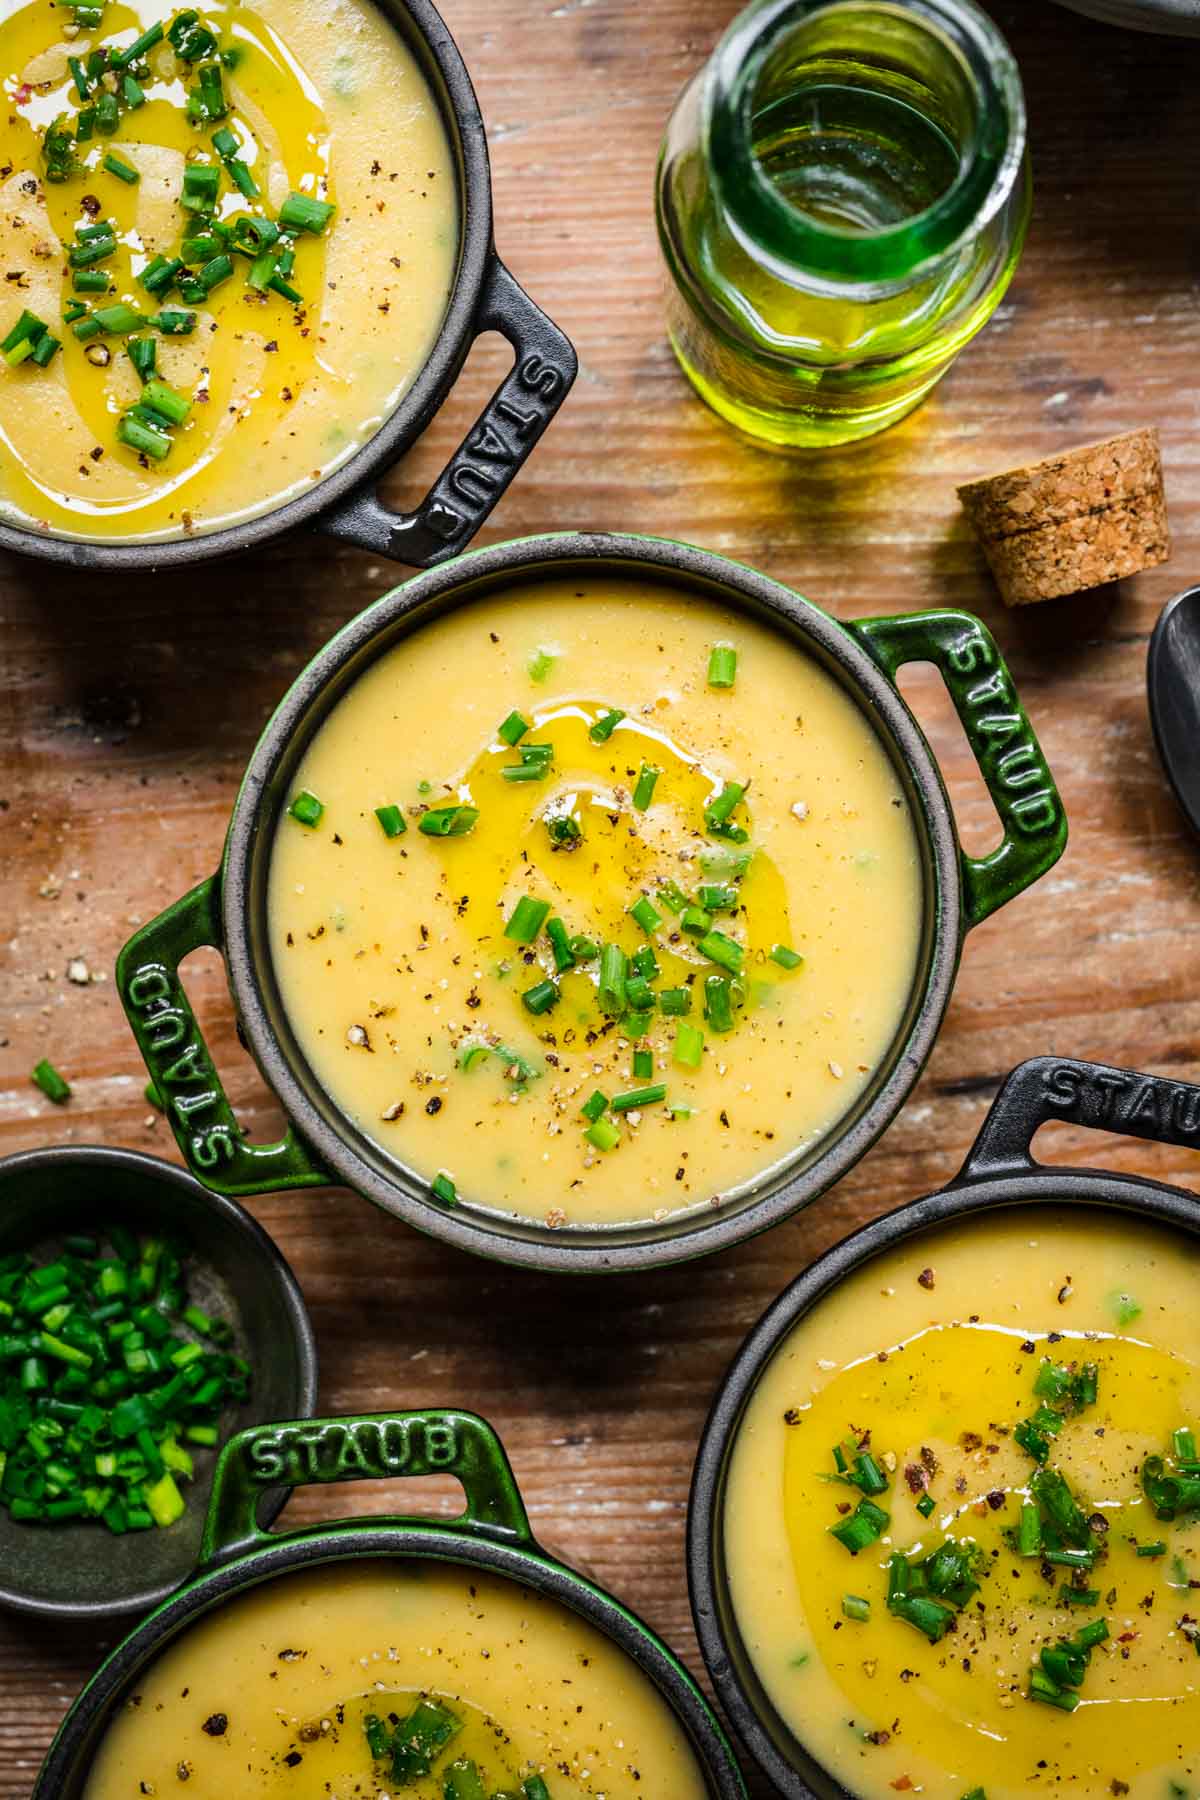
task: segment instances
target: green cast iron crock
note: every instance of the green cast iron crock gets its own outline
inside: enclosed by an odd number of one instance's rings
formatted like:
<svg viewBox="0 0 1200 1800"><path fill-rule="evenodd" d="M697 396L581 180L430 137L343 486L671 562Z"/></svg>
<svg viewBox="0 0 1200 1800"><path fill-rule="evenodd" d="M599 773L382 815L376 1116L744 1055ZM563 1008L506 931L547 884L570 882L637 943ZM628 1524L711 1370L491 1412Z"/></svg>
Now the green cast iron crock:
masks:
<svg viewBox="0 0 1200 1800"><path fill-rule="evenodd" d="M232 1195L339 1181L429 1234L504 1262L572 1272L631 1270L675 1262L724 1248L780 1220L826 1191L881 1135L911 1090L926 1060L947 1006L965 933L1051 868L1065 846L1066 824L1058 794L997 646L985 626L969 614L945 610L843 623L765 575L689 545L625 535L565 534L520 540L479 551L408 581L353 619L298 676L259 740L238 793L219 872L136 933L117 958L118 991L187 1163L201 1181ZM450 1209L431 1198L428 1183L361 1133L325 1094L295 1040L273 978L267 926L267 873L275 824L286 807L298 763L326 717L368 666L407 635L455 608L518 585L562 579L622 578L697 594L776 629L824 667L865 713L893 764L914 820L925 877L922 939L912 992L892 1044L863 1094L825 1138L748 1187L664 1222L554 1227L473 1205L468 1194ZM275 1144L251 1145L241 1135L179 978L180 961L203 944L222 948L241 1035L290 1119L287 1135ZM991 855L975 860L961 850L944 784L928 744L894 683L901 664L932 661L942 674L1001 820L1003 838ZM546 1192L546 1210L564 1197Z"/></svg>
<svg viewBox="0 0 1200 1800"><path fill-rule="evenodd" d="M65 537L0 520L0 548L64 565L125 571L157 569L242 553L299 527L315 528L379 556L426 568L463 550L510 484L562 404L577 372L577 354L564 334L525 293L498 256L494 240L490 166L483 118L462 56L432 0L372 0L410 49L434 96L453 156L460 227L459 257L447 306L432 349L400 401L369 439L347 460L295 497L218 530L167 540L90 540ZM390 510L379 500L375 489L392 465L413 445L446 400L476 339L493 330L507 339L514 353L514 364L415 510L403 515Z"/></svg>
<svg viewBox="0 0 1200 1800"><path fill-rule="evenodd" d="M702 1655L718 1696L746 1747L785 1800L853 1800L849 1791L815 1757L774 1709L739 1631L726 1569L723 1520L729 1461L742 1419L765 1370L797 1325L839 1285L874 1258L948 1224L1025 1206L1069 1207L1087 1213L1115 1212L1168 1225L1200 1242L1200 1199L1186 1191L1151 1180L1097 1169L1040 1164L1031 1153L1038 1128L1054 1120L1200 1150L1200 1086L1065 1057L1043 1056L1020 1064L1005 1080L958 1175L944 1189L892 1211L841 1242L801 1273L768 1309L736 1354L713 1403L697 1453L689 1507L687 1555L692 1608Z"/></svg>
<svg viewBox="0 0 1200 1800"><path fill-rule="evenodd" d="M705 1776L711 1800L745 1800L745 1787L722 1729L690 1675L647 1625L596 1585L547 1554L536 1542L503 1447L489 1424L469 1412L435 1410L286 1423L243 1431L228 1442L217 1466L198 1571L121 1643L88 1683L65 1717L44 1762L30 1800L80 1800L97 1747L114 1713L158 1653L225 1602L269 1581L303 1569L332 1568L369 1559L435 1562L496 1573L561 1604L613 1640L652 1684L683 1728ZM450 1473L462 1483L467 1504L461 1517L447 1522L407 1517L375 1517L317 1525L274 1537L258 1528L258 1500L282 1480L290 1486L368 1478L417 1477Z"/></svg>

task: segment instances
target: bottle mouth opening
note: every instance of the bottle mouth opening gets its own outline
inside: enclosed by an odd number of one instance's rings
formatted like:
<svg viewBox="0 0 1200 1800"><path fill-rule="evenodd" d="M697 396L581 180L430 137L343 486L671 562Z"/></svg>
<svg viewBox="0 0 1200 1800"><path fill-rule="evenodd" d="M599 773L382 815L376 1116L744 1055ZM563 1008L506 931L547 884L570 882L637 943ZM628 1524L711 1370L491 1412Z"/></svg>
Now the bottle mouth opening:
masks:
<svg viewBox="0 0 1200 1800"><path fill-rule="evenodd" d="M1004 40L972 0L759 0L734 20L713 58L708 121L714 174L733 217L767 253L782 263L837 280L884 281L906 275L949 250L971 227L980 228L1011 192L1025 149L1025 114L1018 68Z"/></svg>

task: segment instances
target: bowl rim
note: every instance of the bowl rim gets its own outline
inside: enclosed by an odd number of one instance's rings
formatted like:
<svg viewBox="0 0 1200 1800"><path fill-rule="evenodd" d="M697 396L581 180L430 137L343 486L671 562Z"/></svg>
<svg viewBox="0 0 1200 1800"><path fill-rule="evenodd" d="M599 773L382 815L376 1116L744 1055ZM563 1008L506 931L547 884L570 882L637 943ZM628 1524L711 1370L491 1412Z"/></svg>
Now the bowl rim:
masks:
<svg viewBox="0 0 1200 1800"><path fill-rule="evenodd" d="M63 1800L78 1766L106 1725L106 1716L128 1682L139 1675L146 1662L208 1612L254 1587L305 1569L358 1559L424 1560L484 1569L547 1596L597 1628L635 1663L682 1726L708 1781L712 1800L747 1800L741 1772L716 1713L683 1663L647 1623L599 1584L559 1561L532 1539L523 1544L432 1518L382 1517L331 1522L299 1531L199 1571L119 1643L79 1694L57 1732L37 1778L30 1800Z"/></svg>
<svg viewBox="0 0 1200 1800"><path fill-rule="evenodd" d="M334 1178L405 1222L454 1245L512 1265L575 1273L630 1272L711 1254L767 1229L829 1189L883 1134L909 1095L939 1031L955 978L964 931L959 846L953 811L936 761L903 697L844 624L784 584L745 565L687 543L628 534L577 532L531 536L476 550L406 580L352 619L319 650L290 686L251 753L231 814L222 860L220 906L229 986L247 1047L290 1119ZM926 862L924 904L928 927L924 966L918 965L910 997L911 1019L889 1047L890 1068L868 1103L851 1108L848 1127L831 1126L826 1142L799 1173L776 1172L766 1196L751 1195L726 1212L696 1207L661 1228L651 1220L584 1229L547 1227L524 1217L436 1207L426 1187L380 1149L374 1163L319 1110L275 1032L268 1001L269 957L261 970L251 937L258 903L253 875L269 858L272 820L264 817L290 748L346 669L373 656L407 631L514 579L548 578L581 567L623 576L643 571L665 584L706 588L722 601L803 639L854 695L897 767L907 771L911 808Z"/></svg>
<svg viewBox="0 0 1200 1800"><path fill-rule="evenodd" d="M256 1259L271 1275L283 1300L297 1361L296 1418L313 1416L318 1395L318 1359L315 1335L299 1283L284 1254L263 1226L237 1201L209 1190L180 1166L142 1151L91 1142L25 1150L0 1158L0 1208L5 1182L44 1170L73 1164L85 1169L136 1170L142 1177L185 1191L221 1220L223 1229L240 1244L246 1257ZM190 1571L172 1581L160 1582L110 1601L86 1602L38 1599L13 1586L0 1574L0 1606L23 1614L57 1620L99 1621L157 1606L171 1594ZM288 1489L267 1493L261 1506L264 1519L275 1519L287 1500ZM0 1237L4 1230L0 1213Z"/></svg>
<svg viewBox="0 0 1200 1800"><path fill-rule="evenodd" d="M690 1604L702 1658L722 1705L743 1745L786 1800L854 1800L853 1793L811 1754L770 1703L756 1677L751 1687L742 1671L754 1676L753 1661L738 1632L720 1546L727 1470L742 1419L762 1377L796 1324L847 1278L882 1253L950 1222L988 1213L1034 1207L1116 1212L1147 1219L1200 1238L1200 1195L1143 1177L1090 1168L1038 1164L1019 1173L972 1176L964 1172L938 1191L909 1201L860 1227L807 1265L766 1309L746 1335L720 1381L698 1443L689 1497L685 1549Z"/></svg>
<svg viewBox="0 0 1200 1800"><path fill-rule="evenodd" d="M285 502L213 531L165 539L75 538L38 530L0 518L0 548L69 567L114 570L156 570L239 553L307 524L313 524L395 462L410 448L444 402L465 358L488 268L495 256L490 161L483 118L464 59L433 0L363 0L380 12L412 49L414 37L421 41L417 59L427 59L423 73L430 85L450 143L458 191L460 243L458 265L434 343L407 391L368 439L345 462Z"/></svg>

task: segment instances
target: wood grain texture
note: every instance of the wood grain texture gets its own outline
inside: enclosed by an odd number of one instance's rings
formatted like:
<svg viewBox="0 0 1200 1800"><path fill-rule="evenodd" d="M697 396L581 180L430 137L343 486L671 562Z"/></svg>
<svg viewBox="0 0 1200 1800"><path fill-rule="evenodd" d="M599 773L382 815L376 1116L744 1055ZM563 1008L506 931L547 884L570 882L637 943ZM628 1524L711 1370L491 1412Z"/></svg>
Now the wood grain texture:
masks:
<svg viewBox="0 0 1200 1800"><path fill-rule="evenodd" d="M1192 977L1200 947L1200 863L1156 765L1144 701L1144 647L1160 606L1200 564L1200 325L1194 281L1196 123L1192 58L1168 40L1122 34L1030 0L992 0L1023 65L1030 103L1037 209L1025 259L1000 314L920 413L880 441L813 460L789 460L746 447L704 410L679 378L661 330L651 191L657 143L673 97L732 13L724 0L446 0L445 13L473 72L491 135L501 253L578 345L582 373L568 405L486 531L488 541L554 528L624 528L688 539L762 567L844 617L950 603L978 611L1000 636L1065 798L1073 837L1059 868L971 937L947 1023L920 1087L889 1135L834 1194L767 1238L701 1265L652 1278L569 1286L492 1268L421 1240L343 1192L269 1198L252 1207L295 1265L318 1329L326 1410L455 1402L484 1411L504 1436L538 1531L634 1605L696 1666L680 1550L692 1453L710 1396L739 1339L788 1276L856 1224L951 1177L1003 1072L1026 1055L1054 1049L1194 1078L1200 1071L1200 1003ZM263 721L290 679L339 623L397 580L397 572L325 540L303 536L237 564L158 582L80 580L15 560L0 565L0 788L5 926L0 954L0 1151L93 1139L175 1154L168 1131L142 1100L143 1077L108 974L128 930L214 867L239 774ZM956 483L1148 422L1161 430L1175 549L1169 567L1071 601L1005 614L958 512ZM0 1800L22 1797L67 1702L115 1636L0 1618ZM904 683L946 768L969 848L995 837L994 819L937 683L919 673ZM220 968L211 956L195 974L197 999L252 1135L273 1134L278 1110L235 1041ZM452 402L390 486L393 500L418 493L479 403L500 356L480 350ZM1187 1152L1055 1130L1053 1153L1196 1185L1200 1166ZM298 1496L292 1519L386 1506L384 1491ZM56 1111L29 1086L28 1070L46 1052L71 1076L76 1097ZM81 955L97 978L80 988L64 972Z"/></svg>

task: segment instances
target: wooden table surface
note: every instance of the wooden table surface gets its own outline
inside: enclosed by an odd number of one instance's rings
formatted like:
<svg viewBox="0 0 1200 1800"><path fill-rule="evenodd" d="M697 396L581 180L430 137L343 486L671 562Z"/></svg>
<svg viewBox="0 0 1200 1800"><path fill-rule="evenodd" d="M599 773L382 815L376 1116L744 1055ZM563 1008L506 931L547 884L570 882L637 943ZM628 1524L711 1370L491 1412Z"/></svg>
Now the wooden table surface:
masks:
<svg viewBox="0 0 1200 1800"><path fill-rule="evenodd" d="M658 1276L575 1285L506 1272L425 1241L344 1192L313 1192L250 1203L295 1266L322 1351L321 1404L327 1411L455 1402L486 1413L504 1437L538 1531L631 1603L698 1669L681 1557L692 1452L713 1388L748 1326L789 1277L853 1226L952 1177L1003 1073L1026 1055L1055 1049L1188 1077L1200 1074L1200 1005L1192 979L1200 946L1200 862L1158 770L1143 700L1145 641L1162 604L1200 565L1200 328L1195 281L1196 47L1096 26L1038 0L991 0L1023 66L1030 106L1037 209L1022 267L996 319L922 411L889 435L851 451L798 462L749 449L708 414L679 377L662 332L651 191L657 142L674 96L734 10L725 0L449 0L444 11L474 76L491 135L500 251L579 347L580 375L568 405L484 533L485 541L573 527L629 529L687 539L759 566L844 617L947 603L978 611L998 632L1063 793L1072 842L1054 873L973 934L944 1031L920 1086L889 1134L845 1182L806 1214L732 1253ZM262 723L292 677L334 630L403 573L319 537L300 537L236 564L159 581L80 579L20 560L0 563L0 810L4 923L0 962L0 1151L95 1140L176 1156L168 1129L143 1101L143 1075L110 978L114 955L131 928L215 867L236 782ZM1017 615L1004 612L959 516L958 481L1147 422L1161 429L1175 543L1171 565L1116 587ZM24 1797L63 1709L119 1631L74 1629L0 1617L0 1800ZM279 1111L234 1039L221 969L211 954L192 979L203 1019L252 1136L274 1135ZM968 848L996 837L994 818L936 682L905 683L947 770ZM484 348L440 419L391 485L393 500L414 497L474 411L502 360ZM1184 1151L1095 1138L1058 1126L1046 1153L1197 1184L1200 1162ZM397 1491L369 1487L297 1496L291 1518L385 1508ZM27 1071L46 1053L71 1077L73 1101L51 1108L30 1085ZM76 956L92 971L86 987L65 977Z"/></svg>

